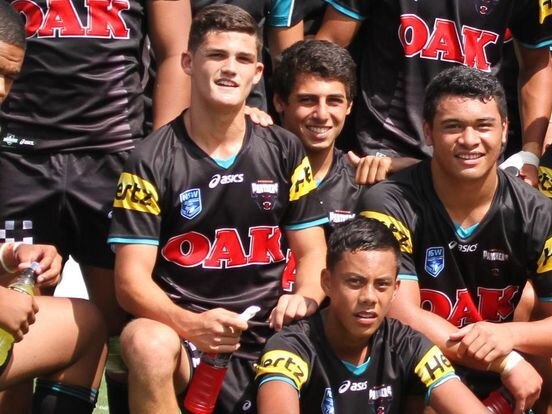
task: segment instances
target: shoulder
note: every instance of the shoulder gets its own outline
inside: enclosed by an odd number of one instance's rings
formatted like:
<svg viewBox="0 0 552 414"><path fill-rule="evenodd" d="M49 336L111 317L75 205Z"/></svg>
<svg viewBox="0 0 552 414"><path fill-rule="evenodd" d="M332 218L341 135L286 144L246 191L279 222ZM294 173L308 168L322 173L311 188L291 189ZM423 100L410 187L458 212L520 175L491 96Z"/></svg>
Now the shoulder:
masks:
<svg viewBox="0 0 552 414"><path fill-rule="evenodd" d="M499 185L501 190L501 194L503 198L500 202L503 207L509 207L519 209L522 213L543 215L543 214L552 216L552 200L547 197L538 190L530 186L519 178L512 175L499 169ZM510 199L513 204L507 203Z"/></svg>
<svg viewBox="0 0 552 414"><path fill-rule="evenodd" d="M277 125L272 125L265 127L251 123L251 133L253 137L261 138L274 145L281 146L292 146L296 147L302 145L298 137L289 131Z"/></svg>

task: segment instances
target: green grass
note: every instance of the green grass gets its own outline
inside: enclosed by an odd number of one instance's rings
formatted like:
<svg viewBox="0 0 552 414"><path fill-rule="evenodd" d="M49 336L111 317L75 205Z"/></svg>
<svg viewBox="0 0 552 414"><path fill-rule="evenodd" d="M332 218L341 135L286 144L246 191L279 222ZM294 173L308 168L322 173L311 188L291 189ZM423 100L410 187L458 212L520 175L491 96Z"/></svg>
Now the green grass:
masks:
<svg viewBox="0 0 552 414"><path fill-rule="evenodd" d="M107 399L107 392L106 390L105 379L103 379L100 388L98 399L95 410L94 409L93 414L109 414L108 404Z"/></svg>

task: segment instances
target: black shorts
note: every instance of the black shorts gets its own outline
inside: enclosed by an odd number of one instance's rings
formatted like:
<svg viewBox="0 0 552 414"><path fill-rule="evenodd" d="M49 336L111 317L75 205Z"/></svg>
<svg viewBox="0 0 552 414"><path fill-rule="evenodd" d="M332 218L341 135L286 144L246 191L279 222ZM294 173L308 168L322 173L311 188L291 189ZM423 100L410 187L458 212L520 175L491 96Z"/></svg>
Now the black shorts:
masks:
<svg viewBox="0 0 552 414"><path fill-rule="evenodd" d="M130 151L122 151L114 153L67 153L23 154L8 152L0 152L0 242L11 241L23 241L38 244L54 244L66 260L70 254L81 264L109 268L113 268L114 254L106 243L110 220L110 214L118 178Z"/></svg>
<svg viewBox="0 0 552 414"><path fill-rule="evenodd" d="M256 413L256 384L254 380L255 374L254 364L256 361L240 358L233 356L230 360L229 366L225 376L221 391L219 395L215 409L214 414L241 414ZM192 376L194 369L199 365L201 352L192 344L184 340L182 342L187 352L190 364L192 368ZM179 398L179 402L183 413L189 413L183 407L185 391Z"/></svg>

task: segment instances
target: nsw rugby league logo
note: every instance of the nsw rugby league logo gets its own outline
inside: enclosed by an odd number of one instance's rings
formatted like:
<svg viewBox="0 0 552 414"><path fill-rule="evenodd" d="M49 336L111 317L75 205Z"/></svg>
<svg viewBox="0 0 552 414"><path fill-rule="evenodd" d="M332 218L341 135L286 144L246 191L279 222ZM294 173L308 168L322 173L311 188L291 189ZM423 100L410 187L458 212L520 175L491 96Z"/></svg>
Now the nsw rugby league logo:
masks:
<svg viewBox="0 0 552 414"><path fill-rule="evenodd" d="M193 188L185 191L179 195L181 206L180 212L183 217L190 220L194 218L202 211L201 192L199 188Z"/></svg>
<svg viewBox="0 0 552 414"><path fill-rule="evenodd" d="M434 277L434 278L438 276L444 268L445 264L444 249L443 247L431 247L426 250L426 253L424 267L427 273Z"/></svg>

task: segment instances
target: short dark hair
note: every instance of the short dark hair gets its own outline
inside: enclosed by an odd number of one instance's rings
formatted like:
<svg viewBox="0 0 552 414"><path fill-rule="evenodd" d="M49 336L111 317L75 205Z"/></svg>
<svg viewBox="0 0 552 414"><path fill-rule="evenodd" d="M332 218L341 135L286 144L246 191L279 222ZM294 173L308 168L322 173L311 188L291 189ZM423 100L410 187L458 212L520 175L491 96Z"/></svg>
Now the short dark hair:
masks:
<svg viewBox="0 0 552 414"><path fill-rule="evenodd" d="M424 122L432 123L439 103L442 98L446 96L459 96L474 99L478 99L483 102L487 102L493 99L496 101L501 118L503 120L507 119L507 105L504 89L496 77L492 74L469 67L459 65L444 70L435 76L427 86L424 99L423 112Z"/></svg>
<svg viewBox="0 0 552 414"><path fill-rule="evenodd" d="M0 1L0 41L25 50L26 43L25 30L23 21L21 15L6 1Z"/></svg>
<svg viewBox="0 0 552 414"><path fill-rule="evenodd" d="M350 220L336 225L328 240L328 247L326 265L328 269L332 270L346 251L354 252L361 251L392 251L396 259L397 271L398 271L400 255L400 246L392 231L385 224L375 219L358 216Z"/></svg>
<svg viewBox="0 0 552 414"><path fill-rule="evenodd" d="M258 25L251 15L243 9L237 6L229 4L214 4L202 8L192 20L188 44L188 49L195 52L204 40L206 35L211 32L237 32L244 33L255 36L257 44L257 53L260 54L261 42Z"/></svg>
<svg viewBox="0 0 552 414"><path fill-rule="evenodd" d="M348 101L353 101L356 91L356 66L351 56L347 50L331 42L322 40L306 40L297 42L285 50L282 55L281 60L273 72L271 80L273 92L285 101L286 103L299 75L307 74L331 81L338 81L344 84Z"/></svg>

